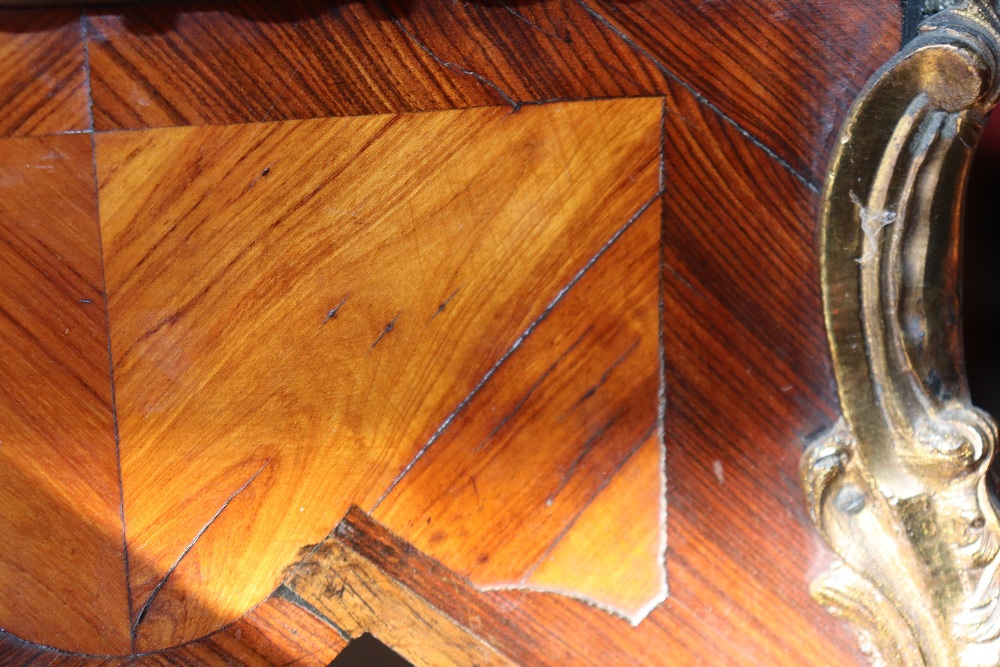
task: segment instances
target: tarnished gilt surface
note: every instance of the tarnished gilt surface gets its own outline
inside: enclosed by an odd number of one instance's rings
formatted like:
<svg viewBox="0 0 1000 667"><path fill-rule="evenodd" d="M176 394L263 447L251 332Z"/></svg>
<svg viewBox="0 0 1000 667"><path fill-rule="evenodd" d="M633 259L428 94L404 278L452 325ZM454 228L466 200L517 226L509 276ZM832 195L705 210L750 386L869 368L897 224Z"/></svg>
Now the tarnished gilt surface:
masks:
<svg viewBox="0 0 1000 667"><path fill-rule="evenodd" d="M803 460L804 482L812 516L840 559L812 584L816 598L852 623L876 665L1000 665L1000 525L984 479L998 439L995 421L971 405L964 374L959 317L959 257L962 198L969 163L986 114L997 98L998 15L989 3L971 2L927 19L917 38L875 75L852 108L832 162L821 208L823 285L826 316L844 420L809 450Z"/></svg>

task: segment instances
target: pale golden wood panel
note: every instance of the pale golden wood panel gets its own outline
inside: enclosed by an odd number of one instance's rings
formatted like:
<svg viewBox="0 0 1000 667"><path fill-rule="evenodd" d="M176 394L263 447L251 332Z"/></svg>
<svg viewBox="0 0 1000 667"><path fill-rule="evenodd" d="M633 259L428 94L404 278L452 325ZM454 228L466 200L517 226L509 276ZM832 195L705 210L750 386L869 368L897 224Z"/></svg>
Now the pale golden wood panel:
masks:
<svg viewBox="0 0 1000 667"><path fill-rule="evenodd" d="M140 651L167 646L205 634L242 613L271 591L301 546L324 537L353 502L370 508L452 412L593 257L655 196L659 188L661 100L633 99L452 112L103 134L97 137L99 182L120 424L127 532L132 566L133 607ZM655 319L643 345L655 346Z"/></svg>
<svg viewBox="0 0 1000 667"><path fill-rule="evenodd" d="M94 189L90 138L70 136L0 140L0 341L0 627L27 641L96 654L122 654L131 650L114 427L99 235Z"/></svg>
<svg viewBox="0 0 1000 667"><path fill-rule="evenodd" d="M471 579L477 586L495 588L541 588L579 597L637 621L664 597L665 488L662 476L663 452L657 425L660 393L658 276L661 209L658 200L630 225L592 268L462 410L376 510L373 517L414 546ZM561 555L582 551L600 555L597 563L560 564ZM623 471L633 490L629 497L609 487ZM593 532L594 514L607 518L601 533ZM608 576L604 582L593 579L597 572ZM633 527L646 531L637 541Z"/></svg>
<svg viewBox="0 0 1000 667"><path fill-rule="evenodd" d="M567 593L624 615L634 622L641 621L663 598L668 590L665 568L666 529L666 504L664 464L664 451L659 432L648 438L617 473L608 480L608 484L575 520L571 528L553 547L526 580L527 588L546 591L558 591L568 581L574 582L574 590Z"/></svg>

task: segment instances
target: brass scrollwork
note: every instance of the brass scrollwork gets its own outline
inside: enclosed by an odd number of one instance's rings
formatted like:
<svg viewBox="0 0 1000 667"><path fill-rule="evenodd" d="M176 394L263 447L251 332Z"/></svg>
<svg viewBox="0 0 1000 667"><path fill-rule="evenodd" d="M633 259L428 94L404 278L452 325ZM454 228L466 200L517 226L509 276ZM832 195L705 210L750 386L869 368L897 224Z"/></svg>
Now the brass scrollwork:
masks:
<svg viewBox="0 0 1000 667"><path fill-rule="evenodd" d="M968 0L925 19L915 40L874 75L850 111L831 164L820 212L822 277L825 314L843 416L833 431L811 445L802 462L803 482L812 518L837 555L837 561L811 584L814 598L852 624L875 665L1000 667L1000 521L986 486L986 474L997 440L997 423L972 406L965 378L961 339L959 265L962 204L969 165L986 116L1000 96L1000 15L987 0Z"/></svg>

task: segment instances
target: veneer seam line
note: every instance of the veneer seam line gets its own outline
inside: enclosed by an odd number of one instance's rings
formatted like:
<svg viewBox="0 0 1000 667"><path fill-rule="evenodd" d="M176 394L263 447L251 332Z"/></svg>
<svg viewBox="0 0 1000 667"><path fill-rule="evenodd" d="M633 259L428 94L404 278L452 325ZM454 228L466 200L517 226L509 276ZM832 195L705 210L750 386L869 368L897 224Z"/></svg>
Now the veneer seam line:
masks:
<svg viewBox="0 0 1000 667"><path fill-rule="evenodd" d="M226 123L160 125L144 127L83 130L75 130L20 137L9 137L4 140L29 140L41 137L92 133L99 136L198 128L223 128L344 119L365 119L386 116L409 116L422 114L453 113L479 109L494 109L509 108L507 104L478 104L467 106L440 108L338 115L291 117L262 121L251 120ZM595 96L575 98L550 98L534 100L525 100L517 103L519 108L527 106L540 106L564 103L609 102L621 100L646 99L665 99L665 94L658 92L642 94L607 96Z"/></svg>
<svg viewBox="0 0 1000 667"><path fill-rule="evenodd" d="M245 483L230 495L222 505L208 521L198 532L190 543L186 546L177 559L150 594L139 613L132 628L134 637L145 616L159 592L165 585L170 577L180 564L201 538L236 497L240 495L263 471L272 462L269 458Z"/></svg>
<svg viewBox="0 0 1000 667"><path fill-rule="evenodd" d="M445 60L439 56L405 27L400 20L389 8L385 3L380 2L379 6L386 15L390 16L394 24L411 40L434 60L444 68L462 73L475 79L484 85L491 88L512 107L512 112L517 112L522 105L491 80L475 71L464 68L456 63Z"/></svg>
<svg viewBox="0 0 1000 667"><path fill-rule="evenodd" d="M562 540L572 529L580 518L617 475L642 447L648 442L650 437L658 431L658 424L654 423L638 440L637 444L608 473L594 492L531 567L521 576L522 581L529 579L555 549ZM620 616L621 612L615 611L606 606L592 601L581 594L547 589L547 591L587 602L605 610L610 610L614 614ZM530 588L522 584L505 585L476 587L480 590L485 591L520 590L543 590Z"/></svg>
<svg viewBox="0 0 1000 667"><path fill-rule="evenodd" d="M664 241L667 235L667 205L661 206L659 256L657 275L658 307L657 340L659 386L658 387L656 424L658 435L661 511L661 531L658 555L660 564L663 569L665 597L669 597L669 578L667 568L667 555L669 543L669 501L668 492L669 484L668 475L666 437L666 415L668 407L666 337L666 282L665 278L666 256L666 245ZM660 184L661 190L667 192L667 162L666 157L667 135L667 114L666 101L664 97L661 119L661 161Z"/></svg>
<svg viewBox="0 0 1000 667"><path fill-rule="evenodd" d="M502 356L485 374L472 390L445 419L428 441L417 453L368 512L375 511L413 467L443 434L455 419L489 381L497 371L521 346L524 342L593 266L615 243L662 195L662 191L658 190L652 197L641 206L638 210L585 264L555 296L542 312L525 330Z"/></svg>
<svg viewBox="0 0 1000 667"><path fill-rule="evenodd" d="M601 14L591 7L583 0L575 0L581 7L615 34L637 53L651 62L665 76L684 88L688 92L703 106L709 109L728 124L739 132L813 192L818 194L821 187L801 173L760 139L710 101L698 90L664 65L656 57L640 46L625 33Z"/></svg>
<svg viewBox="0 0 1000 667"><path fill-rule="evenodd" d="M121 526L121 536L123 567L127 620L131 653L136 654L136 637L132 622L133 615L131 579L125 511L120 434L120 425L117 408L109 301L107 286L107 278L101 221L96 141L94 131L94 121L87 11L84 7L80 15L81 36L84 54L84 79L87 95L93 190L96 218L101 277L101 295L104 302L104 310L107 341L106 345L109 377L110 405L113 427L119 498L119 515Z"/></svg>

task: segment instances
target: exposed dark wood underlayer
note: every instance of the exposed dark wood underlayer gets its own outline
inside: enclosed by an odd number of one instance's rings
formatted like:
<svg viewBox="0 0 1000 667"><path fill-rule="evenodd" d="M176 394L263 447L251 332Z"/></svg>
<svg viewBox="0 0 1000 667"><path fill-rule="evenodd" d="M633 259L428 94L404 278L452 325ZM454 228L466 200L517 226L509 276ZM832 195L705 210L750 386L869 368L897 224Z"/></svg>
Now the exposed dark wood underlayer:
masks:
<svg viewBox="0 0 1000 667"><path fill-rule="evenodd" d="M439 3L435 2L174 4L116 8L0 11L0 217L6 262L0 272L7 310L0 331L3 354L5 432L33 433L54 449L48 460L0 443L0 457L38 463L4 491L25 498L35 486L85 502L69 512L45 495L29 513L49 535L14 568L84 548L97 555L86 565L117 583L90 592L137 624L141 609L123 607L122 538L115 479L114 397L108 388L103 264L97 217L109 215L106 200L97 209L92 127L107 146L123 134L161 128L488 107L520 108L542 102L645 96L662 98L662 189L648 215L661 215L658 299L667 408L662 426L667 453L669 523L666 563L671 596L637 627L574 599L524 590L477 592L468 581L512 565L480 563L472 550L449 552L450 545L474 541L467 532L442 541L420 527L434 503L407 502L423 473L462 493L479 493L460 467L448 468L462 438L438 437L384 501L379 488L364 508L393 528L395 536L355 510L332 538L347 556L320 576L360 577L443 614L436 627L481 640L490 659L528 664L610 664L845 665L862 663L850 635L807 598L805 583L826 557L803 511L796 475L803 440L829 426L837 411L820 311L814 209L820 180L839 122L860 85L898 46L900 21L894 0L873 3L776 0L692 4L673 0ZM326 621L352 615L346 601L321 619L312 612L330 596L314 598L311 611L286 590L205 638L136 658L92 658L55 652L6 635L0 642L0 664L326 664L365 623L339 630ZM576 327L571 303L602 304L582 280L548 327L529 328L523 351L504 357L452 427L461 427L478 406L510 399L519 410L518 370L561 360L573 340L560 340L557 327ZM86 414L89 432L67 436L24 405ZM111 655L131 653L134 631L87 638ZM641 248L646 218L608 248L607 257ZM87 441L90 460L61 461L57 444L68 437ZM584 451L561 464L597 476ZM627 379L649 396L648 378L636 367ZM408 641L398 627L382 631L389 645ZM400 604L390 595L385 602L385 629ZM614 471L627 470L628 452L615 450ZM288 590L306 590L301 570L286 582ZM370 326L391 334L393 321L379 315ZM613 409L590 435L622 418ZM609 368L629 354L609 346ZM34 595L57 597L39 577ZM37 371L38 351L46 351L44 378ZM597 520L578 529L585 536L603 525ZM648 411L627 426L642 432ZM59 223L64 237L38 232ZM18 609L12 591L0 608Z"/></svg>

